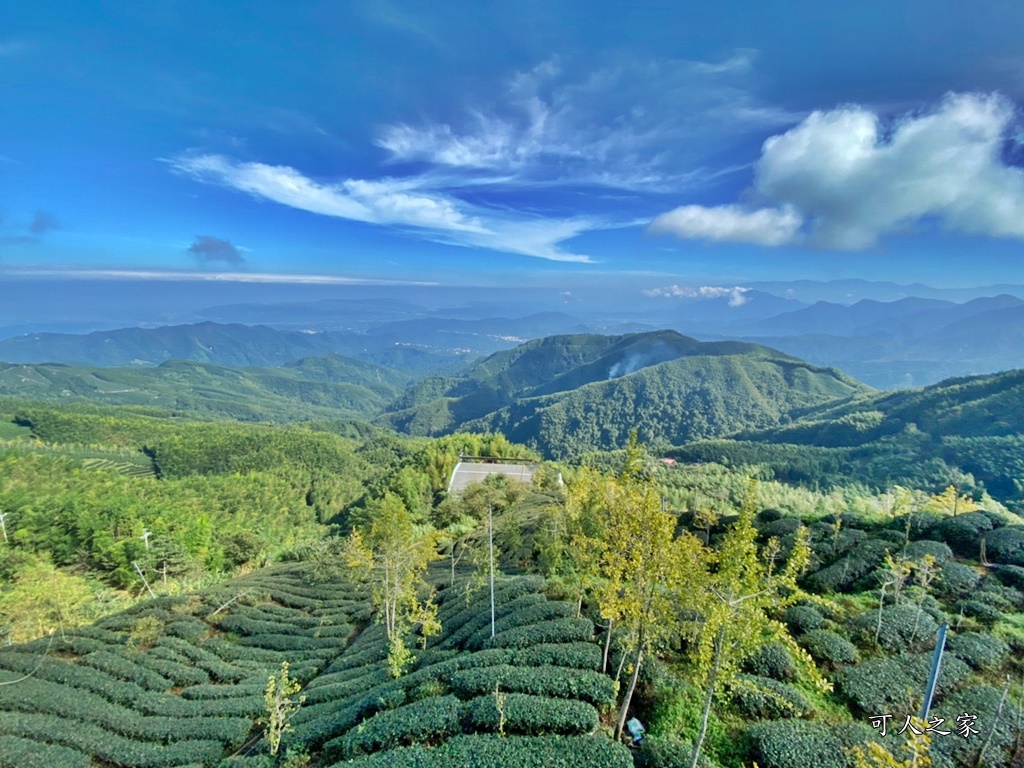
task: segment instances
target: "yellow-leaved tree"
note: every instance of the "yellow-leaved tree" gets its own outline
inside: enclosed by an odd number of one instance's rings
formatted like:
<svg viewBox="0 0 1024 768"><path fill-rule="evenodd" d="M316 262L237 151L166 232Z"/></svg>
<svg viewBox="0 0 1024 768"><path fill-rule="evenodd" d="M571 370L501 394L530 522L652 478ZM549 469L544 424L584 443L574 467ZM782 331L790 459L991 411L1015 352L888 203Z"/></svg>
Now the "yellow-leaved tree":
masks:
<svg viewBox="0 0 1024 768"><path fill-rule="evenodd" d="M831 690L831 685L820 673L808 653L792 639L785 624L771 617L782 609L808 596L797 586L797 580L809 565L810 553L806 528L800 528L786 563L782 568L775 568L779 548L777 540L770 540L762 551L758 546L753 507L755 489L752 482L751 490L737 521L728 528L719 547L702 558L704 570L696 579L698 583L691 595L698 601L696 612L699 617L692 625L690 649L698 671L698 681L705 692L700 730L693 748L691 768L696 768L707 732L709 717L716 696L740 684L740 664L770 642L781 641L813 682L824 691Z"/></svg>
<svg viewBox="0 0 1024 768"><path fill-rule="evenodd" d="M412 517L400 498L389 491L372 511L367 525L352 532L347 543L345 558L356 579L369 582L372 588L372 601L378 612L378 619L384 624L389 647L389 666L393 675L398 677L412 658L404 639L407 633L418 624L425 645L428 637L440 631L437 609L423 576L430 562L437 559L438 532L415 524Z"/></svg>
<svg viewBox="0 0 1024 768"><path fill-rule="evenodd" d="M569 490L566 507L566 520L561 551L561 576L581 591L593 593L602 617L608 621L609 638L612 626L619 628L626 654L631 662L630 679L621 702L615 728L616 739L622 732L644 659L679 631L679 618L695 585L693 577L702 572L703 543L687 532L676 538L677 516L663 511L659 491L643 472L643 453L632 434L621 474L617 477L605 477L591 470L583 470Z"/></svg>

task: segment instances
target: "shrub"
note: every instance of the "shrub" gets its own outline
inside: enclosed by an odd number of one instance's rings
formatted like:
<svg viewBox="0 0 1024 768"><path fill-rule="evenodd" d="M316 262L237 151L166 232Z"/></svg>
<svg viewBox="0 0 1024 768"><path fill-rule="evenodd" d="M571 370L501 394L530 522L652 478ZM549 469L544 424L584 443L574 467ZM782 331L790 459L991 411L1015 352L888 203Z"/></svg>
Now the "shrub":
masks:
<svg viewBox="0 0 1024 768"><path fill-rule="evenodd" d="M891 605L881 609L881 622L878 640L881 647L891 652L901 652L905 650L920 650L934 646L937 625L933 618L925 611L919 611L917 607L908 605ZM872 644L879 625L879 609L874 609L851 619L848 623L852 631L862 645Z"/></svg>
<svg viewBox="0 0 1024 768"><path fill-rule="evenodd" d="M994 568L994 572L996 576L1004 585L1018 589L1024 589L1024 567L1013 565L999 565Z"/></svg>
<svg viewBox="0 0 1024 768"><path fill-rule="evenodd" d="M972 632L954 634L949 638L948 648L957 657L976 669L990 669L1000 667L1009 654L1009 646L1001 640L990 635Z"/></svg>
<svg viewBox="0 0 1024 768"><path fill-rule="evenodd" d="M937 586L941 595L956 596L969 593L975 588L980 578L979 573L973 568L965 564L953 562L947 562L941 567L937 582Z"/></svg>
<svg viewBox="0 0 1024 768"><path fill-rule="evenodd" d="M0 735L11 736L57 744L113 764L128 765L138 768L161 768L191 763L213 762L220 758L225 749L220 741L183 740L169 744L139 742L112 734L98 727L78 722L70 729L65 720L53 716L0 712Z"/></svg>
<svg viewBox="0 0 1024 768"><path fill-rule="evenodd" d="M1003 594L999 588L986 587L972 593L972 598L985 604L1002 611L1012 612L1015 608L1013 601Z"/></svg>
<svg viewBox="0 0 1024 768"><path fill-rule="evenodd" d="M515 651L511 663L517 666L542 666L546 665L568 667L579 669L597 670L601 667L603 656L602 651L596 644L579 641L568 643L545 643Z"/></svg>
<svg viewBox="0 0 1024 768"><path fill-rule="evenodd" d="M328 753L338 750L345 756L350 757L412 743L451 736L461 731L461 720L463 712L463 703L453 695L427 699L390 710L379 712L342 737L328 742L324 748Z"/></svg>
<svg viewBox="0 0 1024 768"><path fill-rule="evenodd" d="M359 758L351 762L338 764L337 768L443 768L457 766L472 766L476 768L534 768L539 765L548 768L634 768L631 753L625 746L603 738L587 736L551 736L504 738L496 735L474 735L458 735L432 750L418 745L393 750Z"/></svg>
<svg viewBox="0 0 1024 768"><path fill-rule="evenodd" d="M575 617L576 607L564 602L543 601L530 606L513 611L496 620L494 628L496 635L514 628L522 628L544 622L558 619ZM491 629L489 621L469 637L463 645L464 649L477 650L489 644L491 640Z"/></svg>
<svg viewBox="0 0 1024 768"><path fill-rule="evenodd" d="M754 675L740 675L733 690L733 699L739 709L746 717L756 719L776 719L806 715L810 711L810 706L805 697L793 687L771 678Z"/></svg>
<svg viewBox="0 0 1024 768"><path fill-rule="evenodd" d="M850 591L856 583L870 574L880 560L866 559L857 556L847 555L831 565L812 573L806 580L807 586L811 591L822 594L826 593Z"/></svg>
<svg viewBox="0 0 1024 768"><path fill-rule="evenodd" d="M593 638L594 630L593 622L585 618L563 618L510 629L496 636L492 642L495 647L523 648L539 644L562 643L582 641L588 641Z"/></svg>
<svg viewBox="0 0 1024 768"><path fill-rule="evenodd" d="M641 744L640 751L645 768L678 768L682 766L687 768L692 764L693 747L691 743L672 738L661 738L647 735ZM702 754L697 764L703 768L710 768L711 764L707 757Z"/></svg>
<svg viewBox="0 0 1024 768"><path fill-rule="evenodd" d="M773 537L780 538L795 533L801 528L803 524L801 520L797 518L781 518L761 526L759 531L762 538L766 539Z"/></svg>
<svg viewBox="0 0 1024 768"><path fill-rule="evenodd" d="M1002 692L990 686L981 685L966 688L951 695L935 709L935 714L946 719L941 727L952 732L949 737L934 738L931 753L934 768L957 768L961 766L974 765L980 745L992 734L992 739L986 752L984 765L1008 765L1006 750L1014 744L1017 735L1015 707L1010 706L1010 701L1005 702L1001 714L997 717ZM977 716L974 727L981 732L966 739L956 735L956 718L963 713L968 713Z"/></svg>
<svg viewBox="0 0 1024 768"><path fill-rule="evenodd" d="M783 620L789 627L791 631L797 634L803 634L820 628L824 621L822 613L815 607L808 605L795 605L790 607L784 612Z"/></svg>
<svg viewBox="0 0 1024 768"><path fill-rule="evenodd" d="M0 765L4 768L53 768L58 765L62 768L89 768L93 763L91 757L75 750L53 744L12 736L0 736Z"/></svg>
<svg viewBox="0 0 1024 768"><path fill-rule="evenodd" d="M944 541L958 554L965 557L975 558L979 556L981 538L994 528L992 521L984 512L972 512L966 514L945 518L935 527L939 538Z"/></svg>
<svg viewBox="0 0 1024 768"><path fill-rule="evenodd" d="M493 692L499 684L503 691L572 699L580 699L599 707L608 706L614 699L614 684L609 676L593 671L546 666L528 668L500 665L496 666L461 670L453 675L451 685L456 692L469 696Z"/></svg>
<svg viewBox="0 0 1024 768"><path fill-rule="evenodd" d="M833 668L843 665L855 663L858 658L857 648L849 640L834 632L827 630L815 630L803 636L800 641L814 659L828 663Z"/></svg>
<svg viewBox="0 0 1024 768"><path fill-rule="evenodd" d="M173 682L157 673L118 655L103 651L98 651L89 654L82 658L81 663L94 668L108 673L123 680L133 682L146 689L156 691L165 691L173 687Z"/></svg>
<svg viewBox="0 0 1024 768"><path fill-rule="evenodd" d="M755 654L745 661L744 668L754 675L770 678L781 681L792 680L795 676L796 670L792 656L786 647L781 642L772 642L759 649Z"/></svg>
<svg viewBox="0 0 1024 768"><path fill-rule="evenodd" d="M762 768L836 768L848 768L843 751L843 744L831 728L819 723L797 720L769 722L753 726L748 732L755 758Z"/></svg>
<svg viewBox="0 0 1024 768"><path fill-rule="evenodd" d="M1024 526L1007 526L992 531L985 536L986 548L986 556L990 561L1006 565L1024 566Z"/></svg>
<svg viewBox="0 0 1024 768"><path fill-rule="evenodd" d="M921 653L894 657L886 657L871 659L843 669L836 673L835 682L840 693L866 715L897 711L914 711L922 696L931 669L932 653ZM939 695L952 688L970 673L970 668L956 657L945 656L938 687Z"/></svg>
<svg viewBox="0 0 1024 768"><path fill-rule="evenodd" d="M929 555L933 557L937 563L941 564L950 561L953 557L953 553L949 546L944 542L925 539L910 542L907 546L905 552L906 557L913 560L920 560L924 557Z"/></svg>
<svg viewBox="0 0 1024 768"><path fill-rule="evenodd" d="M985 624L991 625L1003 618L1003 614L999 609L979 600L964 600L959 606L963 614L976 619Z"/></svg>
<svg viewBox="0 0 1024 768"><path fill-rule="evenodd" d="M567 735L591 733L596 730L599 724L598 712L593 706L582 701L555 699L527 694L501 693L501 711L498 706L498 697L493 694L481 696L469 702L469 718L474 729L482 731L498 731L500 726L505 732L529 735L540 735L550 733Z"/></svg>

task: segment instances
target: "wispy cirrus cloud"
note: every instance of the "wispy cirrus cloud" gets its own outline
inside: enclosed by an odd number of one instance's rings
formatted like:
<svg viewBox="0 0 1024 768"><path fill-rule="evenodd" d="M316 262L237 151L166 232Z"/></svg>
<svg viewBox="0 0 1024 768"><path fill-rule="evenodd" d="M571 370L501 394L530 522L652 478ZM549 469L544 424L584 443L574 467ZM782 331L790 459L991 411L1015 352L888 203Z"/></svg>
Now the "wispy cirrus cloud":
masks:
<svg viewBox="0 0 1024 768"><path fill-rule="evenodd" d="M700 166L704 144L754 129L794 124L803 116L761 103L744 84L757 52L746 48L718 62L675 60L632 61L574 77L565 70L557 56L510 78L493 104L470 106L460 121L398 122L382 127L375 141L392 163L423 162L439 168L468 173L484 171L507 175L506 184L560 183L569 186L591 186L657 192L693 185L714 177L717 171Z"/></svg>
<svg viewBox="0 0 1024 768"><path fill-rule="evenodd" d="M481 247L493 250L561 261L589 262L588 256L568 252L559 247L561 242L599 225L585 218L561 219L534 218L473 206L426 186L427 182L420 178L367 180L349 179L326 183L313 180L292 167L239 161L220 155L183 155L169 161L174 170L200 181L232 188L262 199L321 215L410 230L427 239L456 245Z"/></svg>
<svg viewBox="0 0 1024 768"><path fill-rule="evenodd" d="M820 247L853 251L874 246L883 236L905 230L930 217L949 230L974 235L1024 239L1024 169L1007 163L1001 152L1017 131L1015 105L998 94L949 94L934 109L889 120L864 107L855 105L813 113L793 129L767 139L755 167L755 179L749 197L758 203L754 207L684 205L653 220L649 231L687 238L751 243L769 246L805 241Z"/></svg>

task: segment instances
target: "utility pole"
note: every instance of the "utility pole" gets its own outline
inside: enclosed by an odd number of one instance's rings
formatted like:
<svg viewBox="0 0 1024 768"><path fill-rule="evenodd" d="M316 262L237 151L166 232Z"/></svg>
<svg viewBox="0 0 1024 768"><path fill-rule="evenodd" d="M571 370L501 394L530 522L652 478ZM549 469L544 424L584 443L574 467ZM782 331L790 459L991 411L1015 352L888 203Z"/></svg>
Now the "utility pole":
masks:
<svg viewBox="0 0 1024 768"><path fill-rule="evenodd" d="M488 505L489 546L490 572L490 596L491 618L491 638L495 638L495 603L494 580L494 561L493 538L493 522L492 505Z"/></svg>
<svg viewBox="0 0 1024 768"><path fill-rule="evenodd" d="M9 513L4 512L0 512L0 531L2 531L4 543L9 543L9 542L6 530L5 519Z"/></svg>

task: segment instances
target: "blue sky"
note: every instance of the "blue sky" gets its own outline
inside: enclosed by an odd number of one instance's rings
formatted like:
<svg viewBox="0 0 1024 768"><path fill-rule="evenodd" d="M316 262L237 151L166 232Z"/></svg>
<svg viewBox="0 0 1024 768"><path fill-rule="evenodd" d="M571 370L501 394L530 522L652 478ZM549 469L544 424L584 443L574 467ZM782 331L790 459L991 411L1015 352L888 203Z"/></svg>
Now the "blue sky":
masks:
<svg viewBox="0 0 1024 768"><path fill-rule="evenodd" d="M312 2L12 2L0 9L0 267L10 273L88 270L182 270L214 273L311 275L466 283L567 285L586 280L662 285L773 279L862 277L949 286L1024 281L1024 139L1019 112L1024 100L1024 6L1017 2L664 2Z"/></svg>

